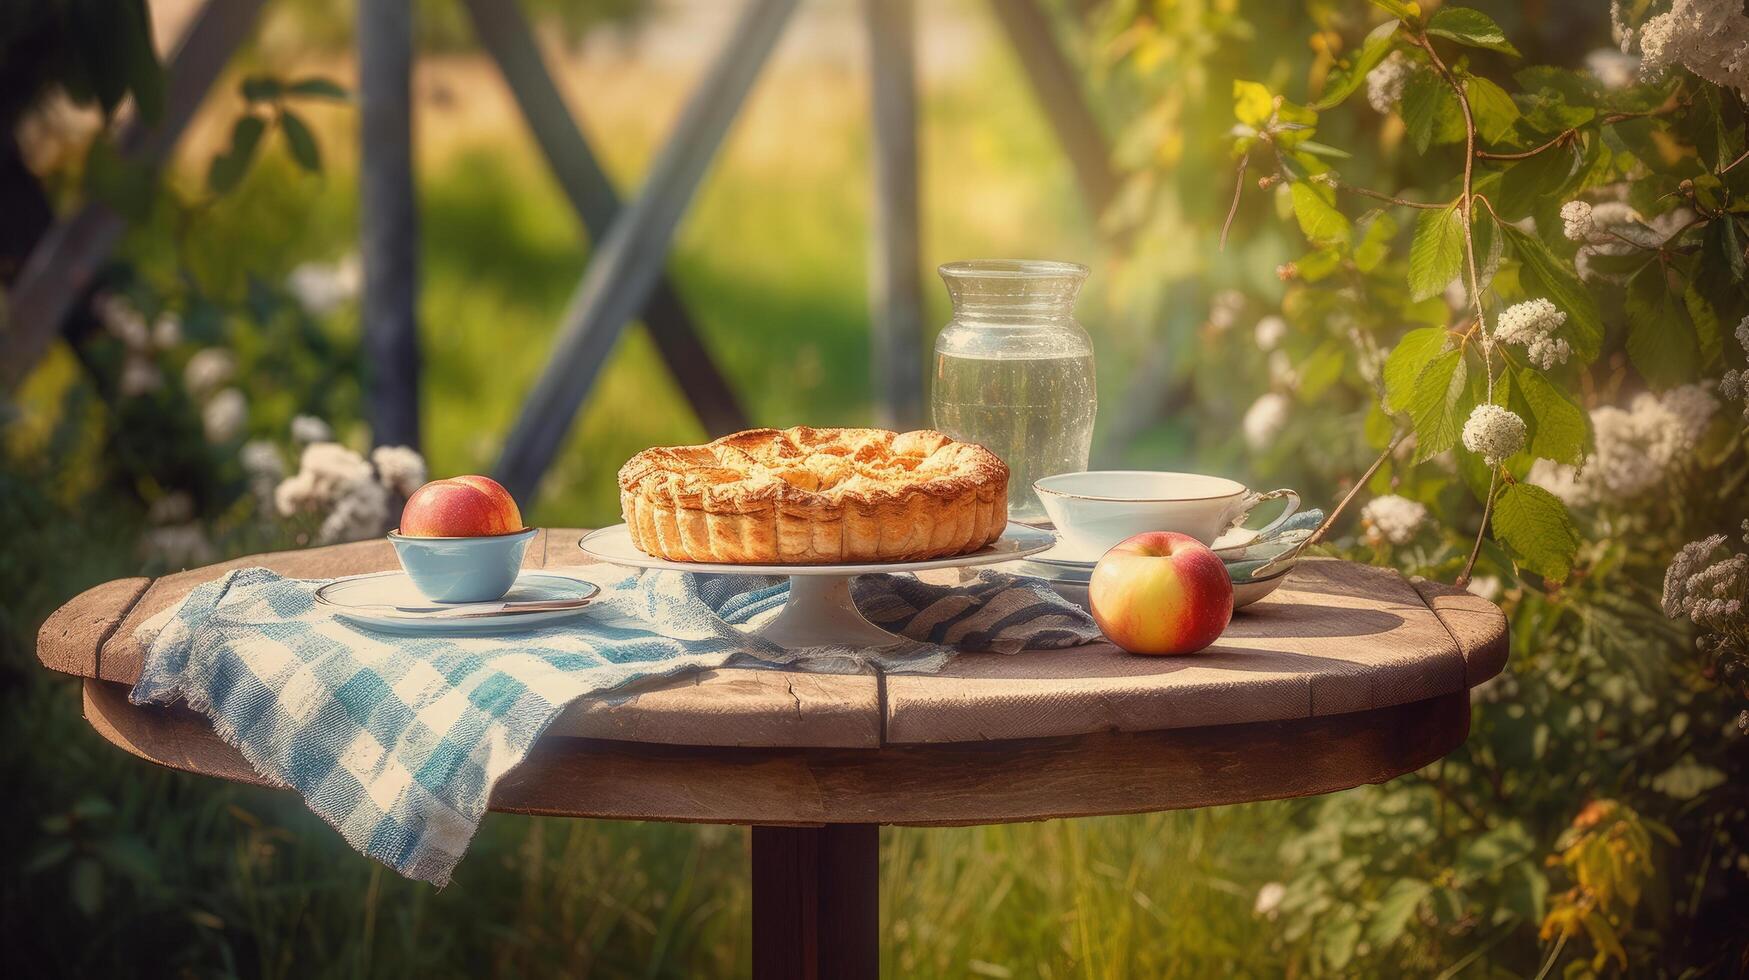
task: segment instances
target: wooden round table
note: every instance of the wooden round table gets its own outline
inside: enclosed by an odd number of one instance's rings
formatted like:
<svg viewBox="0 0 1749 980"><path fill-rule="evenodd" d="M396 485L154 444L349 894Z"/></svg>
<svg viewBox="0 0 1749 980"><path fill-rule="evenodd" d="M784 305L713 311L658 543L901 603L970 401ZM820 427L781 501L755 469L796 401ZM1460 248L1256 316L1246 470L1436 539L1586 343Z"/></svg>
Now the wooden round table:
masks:
<svg viewBox="0 0 1749 980"><path fill-rule="evenodd" d="M1386 780L1426 765L1460 745L1469 731L1469 689L1500 673L1508 653L1506 619L1494 604L1446 585L1406 579L1388 569L1320 559L1302 563L1274 596L1238 613L1218 644L1190 658L1137 658L1103 644L1063 650L961 655L939 674L826 674L728 668L642 690L628 699L572 705L491 795L492 810L545 815L752 825L753 951L756 976L874 977L878 972L877 851L879 824L953 826L1188 808L1318 794ZM85 717L99 734L128 751L166 767L269 786L200 716L181 708L135 707L126 700L144 653L132 636L139 623L230 568L258 565L299 577L332 577L394 568L387 541L255 556L157 578L110 581L75 597L50 617L39 634L38 657L50 668L84 678ZM525 564L533 568L582 565L577 529L548 529L532 543Z"/></svg>

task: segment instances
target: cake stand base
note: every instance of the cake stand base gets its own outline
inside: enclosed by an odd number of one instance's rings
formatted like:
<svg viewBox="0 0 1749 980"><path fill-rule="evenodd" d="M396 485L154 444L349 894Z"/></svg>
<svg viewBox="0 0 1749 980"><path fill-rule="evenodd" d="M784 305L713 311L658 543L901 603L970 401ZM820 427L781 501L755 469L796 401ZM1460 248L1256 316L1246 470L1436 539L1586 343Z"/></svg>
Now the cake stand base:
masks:
<svg viewBox="0 0 1749 980"><path fill-rule="evenodd" d="M787 649L837 645L870 648L890 647L905 642L904 638L879 627L867 620L854 605L849 588L852 575L792 575L790 579L790 590L787 602L776 618L753 631L754 635Z"/></svg>
<svg viewBox="0 0 1749 980"><path fill-rule="evenodd" d="M672 570L692 574L745 574L788 575L791 581L788 602L775 618L752 632L756 635L786 649L828 646L879 648L901 644L906 640L871 623L856 609L850 594L850 580L858 574L903 573L994 564L1040 553L1056 543L1051 533L1011 522L996 541L976 552L936 559L832 565L787 565L678 562L649 556L635 545L624 523L590 532L578 542L582 552L597 560L626 567Z"/></svg>

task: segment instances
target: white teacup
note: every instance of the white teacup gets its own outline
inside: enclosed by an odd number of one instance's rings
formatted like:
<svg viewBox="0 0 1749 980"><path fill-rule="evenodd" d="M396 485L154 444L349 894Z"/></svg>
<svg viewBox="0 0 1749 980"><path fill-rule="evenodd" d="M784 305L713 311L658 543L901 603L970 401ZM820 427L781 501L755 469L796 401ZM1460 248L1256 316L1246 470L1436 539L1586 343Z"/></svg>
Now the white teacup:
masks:
<svg viewBox="0 0 1749 980"><path fill-rule="evenodd" d="M1089 555L1091 561L1132 535L1155 531L1178 531L1209 545L1263 502L1284 497L1287 502L1282 514L1256 533L1260 536L1273 531L1297 512L1301 498L1291 488L1258 493L1231 479L1192 473L1151 471L1086 471L1048 476L1033 483L1034 489L1055 526L1059 537L1071 550Z"/></svg>

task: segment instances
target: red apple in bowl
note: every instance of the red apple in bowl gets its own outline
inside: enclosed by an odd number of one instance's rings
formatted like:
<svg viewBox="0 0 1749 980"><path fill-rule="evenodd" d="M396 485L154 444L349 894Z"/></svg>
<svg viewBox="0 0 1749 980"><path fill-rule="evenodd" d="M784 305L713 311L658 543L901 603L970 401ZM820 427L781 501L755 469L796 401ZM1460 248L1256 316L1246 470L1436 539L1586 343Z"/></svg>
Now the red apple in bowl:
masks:
<svg viewBox="0 0 1749 980"><path fill-rule="evenodd" d="M524 527L518 506L507 490L490 478L477 475L465 475L426 483L408 498L400 521L399 534L406 537L474 537L510 534L522 531Z"/></svg>
<svg viewBox="0 0 1749 980"><path fill-rule="evenodd" d="M1208 547L1190 535L1162 530L1135 535L1114 546L1097 562L1089 583L1089 601L1093 617L1109 640L1130 653L1158 655L1188 654L1202 649L1214 642L1229 623L1233 609L1233 581L1220 558Z"/></svg>

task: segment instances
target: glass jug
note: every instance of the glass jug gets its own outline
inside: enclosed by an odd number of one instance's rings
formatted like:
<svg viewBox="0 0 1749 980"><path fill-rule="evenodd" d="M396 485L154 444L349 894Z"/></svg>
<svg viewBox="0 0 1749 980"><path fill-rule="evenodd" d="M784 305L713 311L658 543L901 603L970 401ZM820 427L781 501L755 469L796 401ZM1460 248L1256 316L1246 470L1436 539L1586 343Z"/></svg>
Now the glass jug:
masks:
<svg viewBox="0 0 1749 980"><path fill-rule="evenodd" d="M1075 263L1016 260L981 260L944 264L938 269L951 297L952 319L937 337L931 399L933 426L951 437L984 445L1003 459L1010 469L1009 519L1038 523L1047 518L1031 486L1039 477L1087 469L1097 402L1091 340L1073 316L1073 303L1090 270Z"/></svg>

